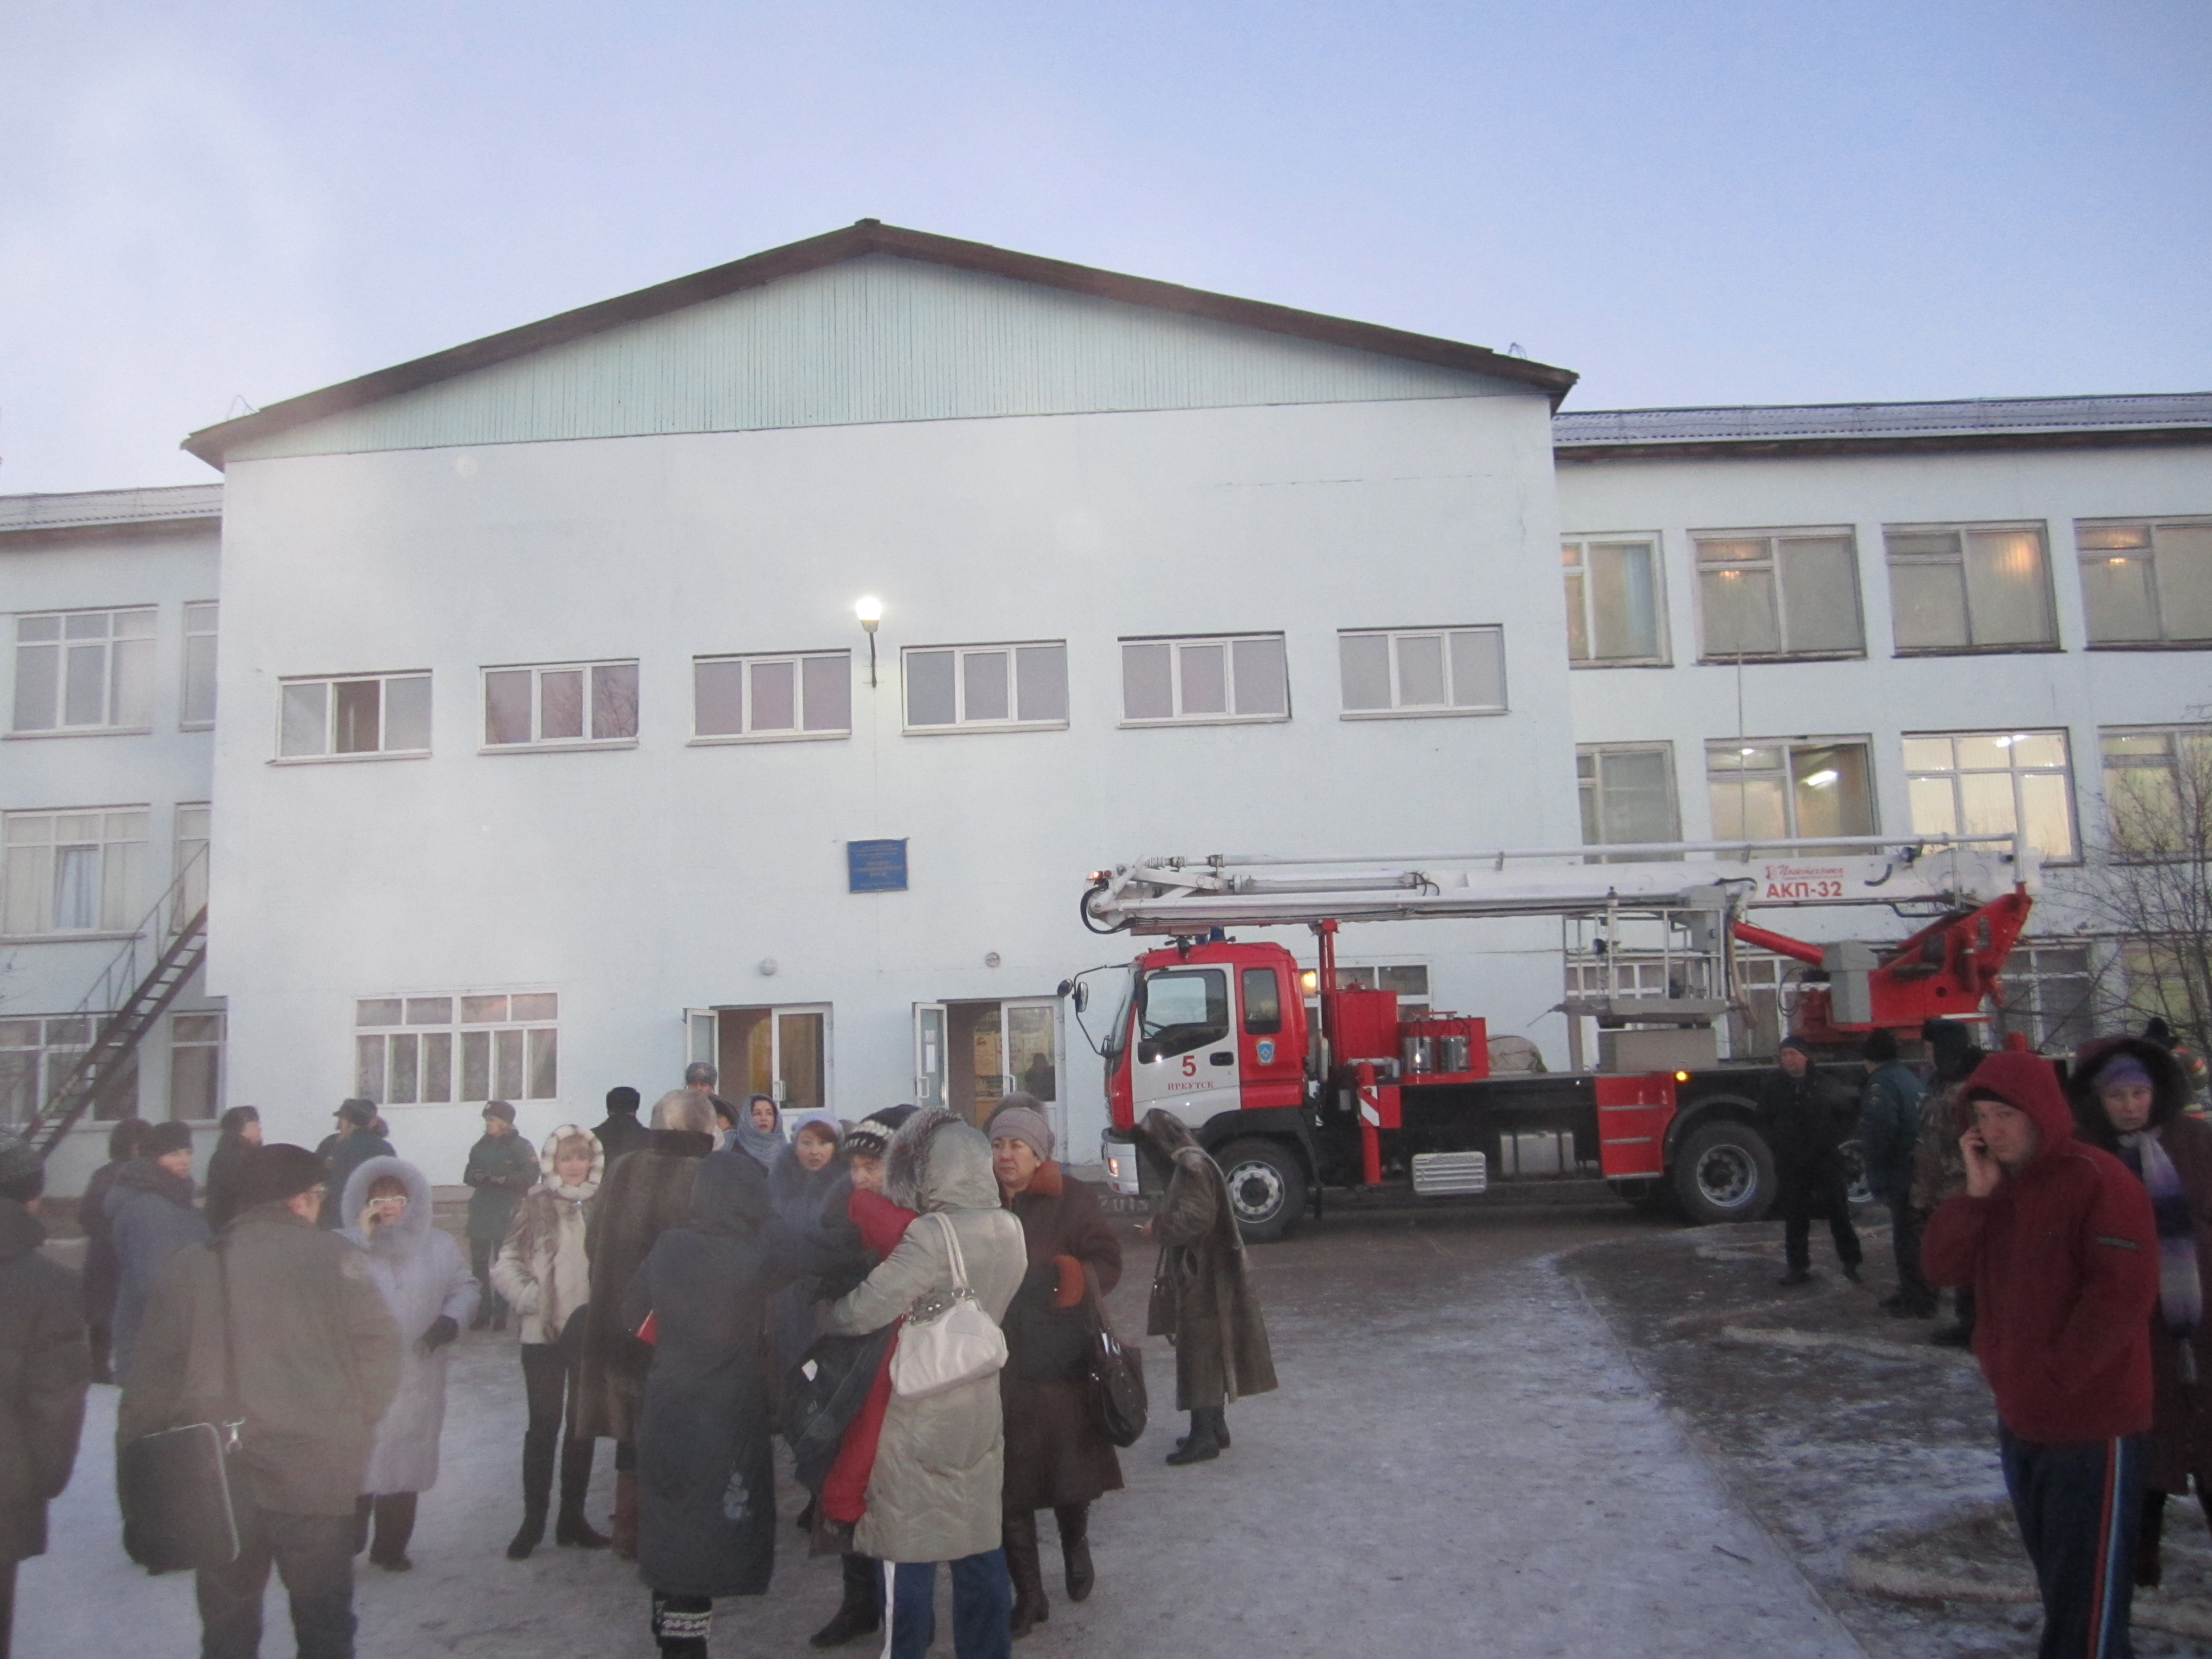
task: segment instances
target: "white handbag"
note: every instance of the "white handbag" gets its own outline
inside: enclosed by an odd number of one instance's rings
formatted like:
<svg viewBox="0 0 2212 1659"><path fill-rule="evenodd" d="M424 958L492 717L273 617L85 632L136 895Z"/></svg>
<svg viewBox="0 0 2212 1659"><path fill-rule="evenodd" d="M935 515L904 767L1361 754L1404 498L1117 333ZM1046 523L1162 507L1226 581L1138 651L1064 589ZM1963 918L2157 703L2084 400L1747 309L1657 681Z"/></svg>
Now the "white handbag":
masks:
<svg viewBox="0 0 2212 1659"><path fill-rule="evenodd" d="M949 1292L933 1292L915 1303L899 1332L890 1369L893 1390L901 1399L924 1399L993 1375L1007 1363L1007 1348L1003 1332L976 1300L968 1279L957 1235L948 1218L939 1212L932 1217L944 1231L954 1283Z"/></svg>

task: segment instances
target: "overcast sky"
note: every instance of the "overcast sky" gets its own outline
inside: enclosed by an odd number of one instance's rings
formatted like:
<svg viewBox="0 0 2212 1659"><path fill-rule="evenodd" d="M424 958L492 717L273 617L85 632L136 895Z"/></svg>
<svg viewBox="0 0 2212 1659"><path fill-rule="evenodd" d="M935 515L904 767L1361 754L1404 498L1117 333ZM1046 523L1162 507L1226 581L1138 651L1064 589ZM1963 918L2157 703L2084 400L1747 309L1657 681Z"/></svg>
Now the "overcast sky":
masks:
<svg viewBox="0 0 2212 1659"><path fill-rule="evenodd" d="M392 3L0 0L0 493L202 481L216 476L175 448L187 430L332 381L866 217L1527 353L1583 374L1569 408L2212 389L2212 8L2203 0L1464 0L1464 3Z"/></svg>

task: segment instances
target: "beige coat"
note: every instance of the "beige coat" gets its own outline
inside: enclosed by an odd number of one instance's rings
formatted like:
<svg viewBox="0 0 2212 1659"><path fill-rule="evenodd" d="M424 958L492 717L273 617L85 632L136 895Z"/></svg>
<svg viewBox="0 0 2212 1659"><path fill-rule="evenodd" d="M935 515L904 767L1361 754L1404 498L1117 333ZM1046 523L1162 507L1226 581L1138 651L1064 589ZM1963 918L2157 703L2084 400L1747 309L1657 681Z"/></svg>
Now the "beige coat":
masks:
<svg viewBox="0 0 2212 1659"><path fill-rule="evenodd" d="M588 1221L604 1171L604 1152L592 1131L563 1124L545 1139L539 1155L544 1178L522 1200L489 1273L493 1288L510 1304L520 1319L520 1341L528 1346L556 1344L571 1312L587 1304L591 1295L587 1234ZM592 1169L585 1182L572 1188L560 1182L555 1157L562 1140L580 1138L592 1144Z"/></svg>
<svg viewBox="0 0 2212 1659"><path fill-rule="evenodd" d="M918 1298L953 1286L951 1261L939 1226L927 1215L943 1212L951 1223L977 1302L994 1321L1002 1319L1027 1269L1020 1222L1001 1206L988 1140L941 1108L916 1114L896 1134L888 1156L885 1195L924 1214L864 1283L830 1310L827 1329L839 1334L865 1334L900 1319ZM999 1377L995 1375L922 1400L890 1399L853 1549L890 1561L925 1562L957 1559L1000 1547L1004 1442Z"/></svg>

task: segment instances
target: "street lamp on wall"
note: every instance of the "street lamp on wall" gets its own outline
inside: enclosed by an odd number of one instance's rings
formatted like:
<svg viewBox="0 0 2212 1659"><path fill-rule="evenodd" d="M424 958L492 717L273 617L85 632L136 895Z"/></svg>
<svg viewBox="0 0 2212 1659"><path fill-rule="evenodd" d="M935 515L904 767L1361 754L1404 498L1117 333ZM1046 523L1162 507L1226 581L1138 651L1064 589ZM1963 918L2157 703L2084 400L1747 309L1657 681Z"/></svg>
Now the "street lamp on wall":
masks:
<svg viewBox="0 0 2212 1659"><path fill-rule="evenodd" d="M854 613L868 636L870 657L870 684L872 690L878 684L876 651L876 633L884 611L880 600L871 594L861 598L854 605Z"/></svg>

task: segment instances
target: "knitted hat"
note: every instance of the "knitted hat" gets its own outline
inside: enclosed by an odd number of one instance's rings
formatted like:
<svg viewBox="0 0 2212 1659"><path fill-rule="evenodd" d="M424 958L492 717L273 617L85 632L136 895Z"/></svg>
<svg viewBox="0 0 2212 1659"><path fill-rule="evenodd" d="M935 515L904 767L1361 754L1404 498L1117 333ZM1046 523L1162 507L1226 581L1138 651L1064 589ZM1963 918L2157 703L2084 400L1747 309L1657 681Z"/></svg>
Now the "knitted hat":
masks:
<svg viewBox="0 0 2212 1659"><path fill-rule="evenodd" d="M1041 1162L1051 1160L1055 1139L1039 1104L1031 1096L1014 1094L1005 1097L1005 1102L987 1122L986 1133L991 1139L1016 1139L1030 1147Z"/></svg>
<svg viewBox="0 0 2212 1659"><path fill-rule="evenodd" d="M240 1159L235 1178L236 1214L260 1205L284 1200L325 1184L331 1173L325 1161L308 1150L294 1145L278 1143L252 1149Z"/></svg>
<svg viewBox="0 0 2212 1659"><path fill-rule="evenodd" d="M880 1159L886 1156L891 1138L901 1126L918 1109L913 1104L902 1103L866 1117L847 1132L842 1146L848 1155Z"/></svg>
<svg viewBox="0 0 2212 1659"><path fill-rule="evenodd" d="M1879 1028L1869 1032L1864 1041L1862 1051L1863 1059L1879 1065L1895 1061L1899 1056L1899 1042L1895 1032L1885 1028Z"/></svg>
<svg viewBox="0 0 2212 1659"><path fill-rule="evenodd" d="M374 1121L377 1115L375 1103L367 1099L356 1097L344 1100L334 1115L347 1123L357 1126L365 1126Z"/></svg>
<svg viewBox="0 0 2212 1659"><path fill-rule="evenodd" d="M191 1150L194 1142L190 1125L177 1121L164 1121L150 1126L141 1139L138 1155L149 1159L155 1159L175 1152Z"/></svg>
<svg viewBox="0 0 2212 1659"><path fill-rule="evenodd" d="M606 1091L605 1104L610 1113L635 1115L640 1108L641 1102L640 1092L632 1086L619 1085Z"/></svg>
<svg viewBox="0 0 2212 1659"><path fill-rule="evenodd" d="M2115 1087L2130 1086L2154 1087L2153 1081L2147 1069L2134 1054L2122 1052L2116 1054L2098 1071L2094 1085L2099 1093Z"/></svg>
<svg viewBox="0 0 2212 1659"><path fill-rule="evenodd" d="M1783 1049L1794 1049L1811 1059L1814 1052L1809 1041L1794 1035L1782 1040L1778 1047Z"/></svg>
<svg viewBox="0 0 2212 1659"><path fill-rule="evenodd" d="M498 1118L510 1124L515 1122L516 1112L512 1105L503 1101L494 1100L487 1103L483 1110L482 1115L486 1118Z"/></svg>
<svg viewBox="0 0 2212 1659"><path fill-rule="evenodd" d="M45 1173L42 1159L27 1140L11 1131L0 1130L0 1197L26 1203L39 1197L43 1191Z"/></svg>

